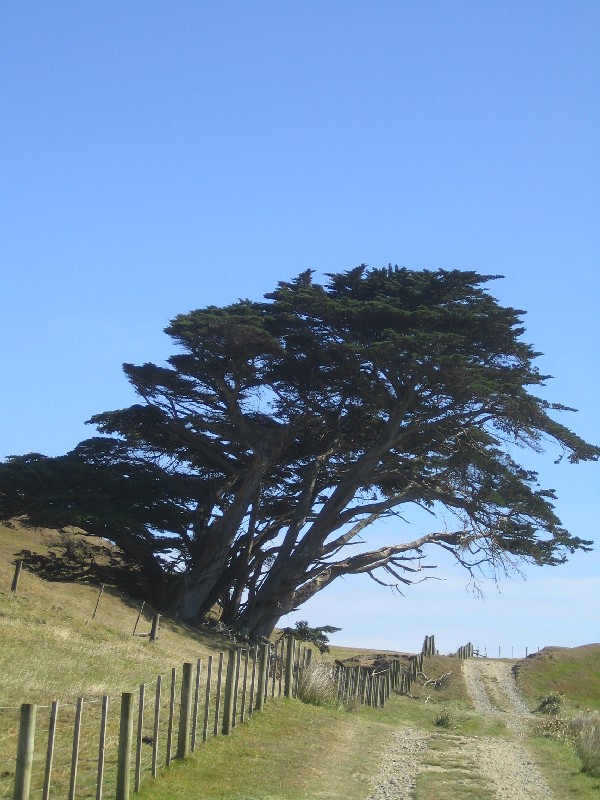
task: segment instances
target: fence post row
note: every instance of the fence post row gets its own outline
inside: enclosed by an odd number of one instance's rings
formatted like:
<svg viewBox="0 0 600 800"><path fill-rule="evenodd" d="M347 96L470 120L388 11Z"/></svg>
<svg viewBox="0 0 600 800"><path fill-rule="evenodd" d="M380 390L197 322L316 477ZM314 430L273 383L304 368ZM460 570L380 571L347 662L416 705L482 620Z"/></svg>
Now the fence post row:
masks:
<svg viewBox="0 0 600 800"><path fill-rule="evenodd" d="M207 742L209 724L214 720L213 733L229 735L239 719L241 723L256 710L262 711L269 697L297 697L303 671L311 668L314 651L300 646L292 635L273 646L268 644L247 648L234 647L229 652L224 676L224 652L219 653L214 689L214 656L208 657L205 681L202 741ZM408 693L425 657L435 653L434 637L426 636L421 654L410 657L406 665L394 658L387 667L379 672L359 666L345 667L337 663L331 670L340 700L359 703L376 708L383 707L393 692ZM193 663L183 663L180 696L176 758L183 759L195 750L199 732L201 659L196 662L195 683L193 679ZM30 800L37 706L24 703L21 708L13 800ZM130 776L132 771L134 710L133 693L122 693L117 751L116 778L116 800L128 800L130 792ZM140 685L139 692L133 788L137 793L141 783L142 741L152 745L150 775L157 776L161 710L162 678L157 676L151 740L143 737L144 721L145 685ZM102 702L96 783L96 800L102 800L106 756L109 698L105 695ZM59 701L53 701L48 734L42 800L49 800ZM83 707L83 698L77 700L71 759L69 800L75 800ZM168 702L167 736L165 761L168 766L173 758L176 709L177 670L173 667ZM473 657L473 645L469 643L456 651L459 658Z"/></svg>

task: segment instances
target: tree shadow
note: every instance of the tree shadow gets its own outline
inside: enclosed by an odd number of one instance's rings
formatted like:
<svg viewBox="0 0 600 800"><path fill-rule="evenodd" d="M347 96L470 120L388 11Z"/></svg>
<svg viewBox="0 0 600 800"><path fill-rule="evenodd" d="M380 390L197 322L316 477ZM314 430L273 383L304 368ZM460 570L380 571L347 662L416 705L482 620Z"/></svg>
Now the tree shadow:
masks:
<svg viewBox="0 0 600 800"><path fill-rule="evenodd" d="M132 598L145 598L141 571L138 564L113 547L86 540L85 537L64 531L59 531L48 544L48 553L41 553L25 549L15 554L17 558L22 560L24 567L46 581L90 583L102 584L125 593Z"/></svg>

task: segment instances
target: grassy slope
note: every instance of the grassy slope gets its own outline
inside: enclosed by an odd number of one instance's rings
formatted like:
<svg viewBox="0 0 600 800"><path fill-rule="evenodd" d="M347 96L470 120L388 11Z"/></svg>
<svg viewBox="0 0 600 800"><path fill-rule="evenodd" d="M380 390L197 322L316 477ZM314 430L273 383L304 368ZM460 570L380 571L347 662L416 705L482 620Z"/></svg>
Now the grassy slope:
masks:
<svg viewBox="0 0 600 800"><path fill-rule="evenodd" d="M212 739L184 764L175 764L156 781L146 780L142 788L141 798L194 798L200 795L208 800L296 800L300 798L364 798L391 732L406 724L431 731L432 757L444 750L446 732L434 724L441 710L449 710L452 723L464 735L505 735L501 725L471 712L457 662L442 657L428 660L426 670L430 677L452 670L450 684L442 691L414 688L412 697L393 697L384 710L360 709L351 712L306 706L297 701L271 700L266 711L236 729L231 737ZM17 596L10 593L14 554L22 548L41 549L49 541L45 532L0 528L0 705L11 705L26 701L44 703L57 696L64 701L129 690L178 664L205 656L229 645L172 622L163 622L160 640L151 646L146 639L131 636L138 605L106 591L96 620L91 621L98 587L63 583L47 583L24 571ZM532 698L553 689L568 692L574 706L585 707L598 700L597 684L586 679L598 668L594 648L577 648L554 658L527 661L518 674L522 687ZM590 798L598 783L578 775L578 764L565 746L538 739L537 757L545 762L557 795ZM418 800L446 797L443 791L462 790L445 780L445 787L418 787ZM332 657L347 658L365 652L343 647L332 651ZM487 797L486 790L475 788L473 797ZM586 664L579 676L576 665ZM139 628L148 630L148 619Z"/></svg>
<svg viewBox="0 0 600 800"><path fill-rule="evenodd" d="M523 694L534 702L554 691L565 696L567 712L590 709L600 709L600 644L591 644L573 648L548 647L524 660L517 663L515 667L518 684Z"/></svg>
<svg viewBox="0 0 600 800"><path fill-rule="evenodd" d="M67 702L79 696L87 697L130 690L185 661L191 661L228 646L187 626L166 620L161 623L159 640L151 645L147 637L131 636L140 606L109 590L103 594L95 621L91 619L98 595L98 587L83 584L46 582L23 569L17 595L10 592L14 568L13 564L15 553L24 548L42 552L51 537L50 532L10 528L0 525L0 674L2 678L0 705L14 705L23 702L46 703L55 697ZM149 631L150 623L147 615L140 620L138 632Z"/></svg>
<svg viewBox="0 0 600 800"><path fill-rule="evenodd" d="M573 648L547 647L514 666L520 691L530 700L530 707L536 707L542 698L555 691L564 696L564 713L568 716L591 709L600 709L600 644L591 644ZM542 768L556 797L590 798L600 796L600 779L581 774L581 763L569 742L561 738L550 738L546 736L535 736L531 741L536 759Z"/></svg>

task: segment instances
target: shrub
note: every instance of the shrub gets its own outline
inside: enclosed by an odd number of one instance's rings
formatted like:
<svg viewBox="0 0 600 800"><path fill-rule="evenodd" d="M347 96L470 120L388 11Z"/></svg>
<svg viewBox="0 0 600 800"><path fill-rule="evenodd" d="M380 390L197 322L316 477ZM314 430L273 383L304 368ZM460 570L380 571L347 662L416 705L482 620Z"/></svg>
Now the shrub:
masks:
<svg viewBox="0 0 600 800"><path fill-rule="evenodd" d="M570 740L572 737L568 722L565 718L558 716L554 716L539 722L535 729L536 735L546 738L550 738L560 740Z"/></svg>
<svg viewBox="0 0 600 800"><path fill-rule="evenodd" d="M338 632L341 628L329 625L318 627L310 627L305 619L295 622L295 628L291 628L287 627L282 630L282 635L290 635L300 641L306 641L318 648L319 652L323 654L330 651L328 644L329 638L327 634Z"/></svg>
<svg viewBox="0 0 600 800"><path fill-rule="evenodd" d="M600 712L595 711L585 714L580 714L569 721L569 729L573 737L575 749L582 762L582 771L593 776L600 776Z"/></svg>
<svg viewBox="0 0 600 800"><path fill-rule="evenodd" d="M546 696L542 697L539 705L535 710L543 714L558 715L562 708L564 698L560 693L555 691Z"/></svg>
<svg viewBox="0 0 600 800"><path fill-rule="evenodd" d="M329 705L337 703L337 685L334 679L330 668L322 663L312 663L309 667L304 669L300 674L297 697L304 702L319 706L322 705Z"/></svg>
<svg viewBox="0 0 600 800"><path fill-rule="evenodd" d="M454 723L453 718L449 710L444 708L437 714L434 720L434 724L438 727L449 728L453 727Z"/></svg>

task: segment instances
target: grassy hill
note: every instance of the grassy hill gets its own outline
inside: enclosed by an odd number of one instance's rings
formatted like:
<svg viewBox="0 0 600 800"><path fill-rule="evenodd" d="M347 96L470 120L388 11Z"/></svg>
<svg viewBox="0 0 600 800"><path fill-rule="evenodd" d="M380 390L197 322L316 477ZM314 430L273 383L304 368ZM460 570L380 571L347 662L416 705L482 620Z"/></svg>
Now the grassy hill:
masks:
<svg viewBox="0 0 600 800"><path fill-rule="evenodd" d="M517 662L514 669L521 692L533 702L538 701L552 693L557 693L564 698L567 712L584 711L588 709L600 709L600 644L590 644L574 648L554 647L546 647L522 661Z"/></svg>
<svg viewBox="0 0 600 800"><path fill-rule="evenodd" d="M172 667L206 658L231 647L231 642L172 620L163 620L158 642L150 643L147 636L131 636L141 605L116 590L105 590L95 619L91 619L98 596L97 584L48 582L24 570L17 594L10 592L15 554L24 549L47 552L55 533L0 524L0 800L11 797L19 703L37 702L41 742L48 725L48 705L58 697L63 738L55 759L55 797L66 795L76 697L84 697L82 747L77 797L92 797L97 746L86 738L97 724L100 695L110 695L111 708L116 709L121 691L135 691L140 684L147 684L150 695L154 691L158 674L169 677ZM393 731L406 725L432 733L435 746L443 750L445 736L506 736L506 730L500 721L479 716L472 709L457 660L446 657L428 658L426 670L429 677L452 673L443 690L414 684L409 697L393 695L384 709L310 706L296 700L270 699L265 712L238 726L230 737L210 737L191 758L163 769L157 780L144 779L140 800L192 800L199 796L208 800L295 800L313 798L360 800L368 796L369 784ZM516 665L519 684L532 703L553 690L565 695L569 711L600 706L600 644L579 648L548 648ZM558 795L592 799L598 783L579 775L579 765L567 743L538 737L531 742ZM444 800L454 795L484 800L488 794L466 793L463 785L446 778L437 786L417 787L416 800ZM369 658L375 654L358 648L332 648L331 659ZM150 743L144 752L143 775L149 775L151 719L146 719L144 731ZM37 753L36 798L39 791L45 753ZM148 633L151 609L146 608L137 632ZM161 707L161 721L167 717L168 692ZM107 784L105 797L114 796L112 777ZM450 720L450 729L439 725L440 719Z"/></svg>
<svg viewBox="0 0 600 800"><path fill-rule="evenodd" d="M141 604L114 590L106 589L101 599L95 619L91 620L99 594L99 586L82 583L48 582L25 570L21 574L17 594L11 593L15 554L24 549L45 553L57 534L50 531L0 525L0 673L3 677L0 701L1 705L14 705L22 702L45 703L57 697L66 702L80 696L88 698L128 690L185 661L194 661L231 644L172 620L162 619L158 641L150 644L149 637L132 636ZM149 632L152 609L147 606L137 628L140 633Z"/></svg>

